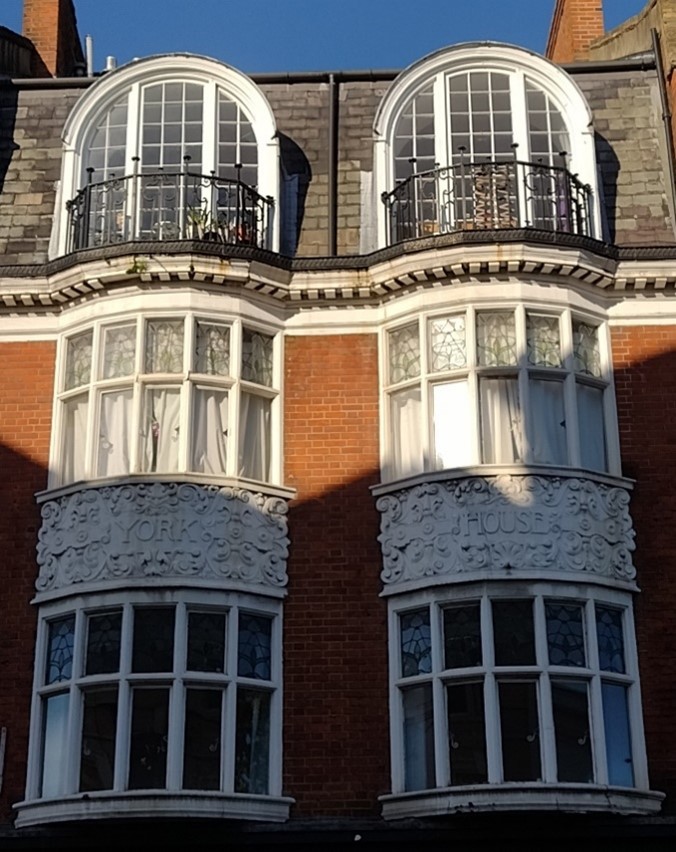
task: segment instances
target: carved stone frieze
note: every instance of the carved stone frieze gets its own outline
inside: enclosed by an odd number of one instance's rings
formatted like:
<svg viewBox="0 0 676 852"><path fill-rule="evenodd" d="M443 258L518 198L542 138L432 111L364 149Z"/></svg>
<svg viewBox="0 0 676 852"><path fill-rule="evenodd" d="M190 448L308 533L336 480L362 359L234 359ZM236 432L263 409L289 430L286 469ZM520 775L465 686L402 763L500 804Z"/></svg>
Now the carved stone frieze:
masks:
<svg viewBox="0 0 676 852"><path fill-rule="evenodd" d="M287 583L286 564L288 549L286 503L283 499L233 487L202 486L194 484L155 482L86 489L50 500L43 504L38 547L39 576L36 585L38 592L54 591L78 584L117 579L142 580L153 577L215 579L236 581L258 586L282 587Z"/></svg>
<svg viewBox="0 0 676 852"><path fill-rule="evenodd" d="M581 478L500 475L492 478L476 477L419 484L379 497L376 505L381 514L382 581L387 586L446 575L489 574L508 569L517 572L568 572L590 574L627 582L636 576L630 553L634 550L634 533L629 510L629 493L623 488Z"/></svg>

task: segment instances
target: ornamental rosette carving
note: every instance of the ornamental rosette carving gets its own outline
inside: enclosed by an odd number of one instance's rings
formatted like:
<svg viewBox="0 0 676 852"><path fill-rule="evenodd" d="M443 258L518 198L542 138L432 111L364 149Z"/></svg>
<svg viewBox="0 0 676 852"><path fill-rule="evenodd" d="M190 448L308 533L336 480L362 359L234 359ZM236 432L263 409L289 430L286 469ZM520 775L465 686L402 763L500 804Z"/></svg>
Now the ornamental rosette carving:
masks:
<svg viewBox="0 0 676 852"><path fill-rule="evenodd" d="M237 581L256 586L284 587L287 583L286 562L288 555L287 504L283 499L239 488L155 482L83 490L48 501L42 507L42 520L38 543L39 574L36 585L38 592L52 591L78 584L118 579L143 580L150 578L193 578Z"/></svg>
<svg viewBox="0 0 676 852"><path fill-rule="evenodd" d="M629 510L629 495L624 488L580 478L502 475L491 478L473 477L463 479L423 483L380 497L376 504L381 516L382 581L386 586L440 576L499 571L584 573L626 582L632 581L636 575L631 556L634 547L634 532Z"/></svg>

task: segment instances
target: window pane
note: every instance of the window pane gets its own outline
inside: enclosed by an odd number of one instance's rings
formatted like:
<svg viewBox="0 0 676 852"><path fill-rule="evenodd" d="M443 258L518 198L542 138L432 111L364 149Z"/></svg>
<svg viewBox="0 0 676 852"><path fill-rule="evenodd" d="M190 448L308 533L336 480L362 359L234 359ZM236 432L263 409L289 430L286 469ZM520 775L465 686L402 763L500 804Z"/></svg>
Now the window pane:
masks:
<svg viewBox="0 0 676 852"><path fill-rule="evenodd" d="M152 608L135 608L134 613L134 627L132 661L132 672L168 672L173 670L174 626L174 607L154 607Z"/></svg>
<svg viewBox="0 0 676 852"><path fill-rule="evenodd" d="M43 727L41 797L48 798L59 796L66 792L65 785L66 776L64 770L66 764L68 751L67 742L67 732L69 701L69 693L64 693L48 697L43 704Z"/></svg>
<svg viewBox="0 0 676 852"><path fill-rule="evenodd" d="M246 478L262 481L270 479L271 447L271 400L248 393L242 393L240 399L240 424L239 475Z"/></svg>
<svg viewBox="0 0 676 852"><path fill-rule="evenodd" d="M562 367L560 339L559 318L554 317L529 314L527 316L527 340L528 362L533 365L541 367Z"/></svg>
<svg viewBox="0 0 676 852"><path fill-rule="evenodd" d="M49 623L49 631L45 678L45 683L50 684L70 679L72 675L73 652L75 619L72 615Z"/></svg>
<svg viewBox="0 0 676 852"><path fill-rule="evenodd" d="M131 743L129 761L129 789L162 789L166 787L166 773L168 728L169 689L147 689L135 688L132 692L133 699L131 729Z"/></svg>
<svg viewBox="0 0 676 852"><path fill-rule="evenodd" d="M420 345L418 325L414 324L397 329L388 334L389 374L389 382L392 384L418 377L420 373Z"/></svg>
<svg viewBox="0 0 676 852"><path fill-rule="evenodd" d="M230 327L198 322L197 329L196 372L212 375L228 376L229 372L230 346Z"/></svg>
<svg viewBox="0 0 676 852"><path fill-rule="evenodd" d="M534 781L541 779L540 762L539 727L537 705L537 688L535 682L516 682L504 681L499 683L500 720L501 726L503 769L504 781Z"/></svg>
<svg viewBox="0 0 676 852"><path fill-rule="evenodd" d="M561 681L552 681L552 699L558 772L558 781L590 783L594 781L588 706L587 683L580 681Z"/></svg>
<svg viewBox="0 0 676 852"><path fill-rule="evenodd" d="M404 477L423 471L423 453L421 431L421 393L420 386L399 391L390 394L391 429L394 477Z"/></svg>
<svg viewBox="0 0 676 852"><path fill-rule="evenodd" d="M205 388L194 388L194 400L191 471L223 476L226 472L228 420L228 391Z"/></svg>
<svg viewBox="0 0 676 852"><path fill-rule="evenodd" d="M83 726L80 770L80 784L79 788L81 792L112 789L114 776L115 740L117 717L118 692L116 687L84 692Z"/></svg>
<svg viewBox="0 0 676 852"><path fill-rule="evenodd" d="M133 393L132 388L100 394L100 413L98 447L98 463L97 472L99 476L119 476L128 474L130 470L131 442L133 423L132 415L133 399Z"/></svg>
<svg viewBox="0 0 676 852"><path fill-rule="evenodd" d="M447 692L449 740L449 754L451 770L451 786L486 783L488 779L487 772L483 683L470 683L471 684L448 685Z"/></svg>
<svg viewBox="0 0 676 852"><path fill-rule="evenodd" d="M410 791L433 788L435 784L434 743L432 694L432 684L419 685L402 691L403 702L405 790Z"/></svg>
<svg viewBox="0 0 676 852"><path fill-rule="evenodd" d="M273 340L271 336L256 332L245 328L242 335L242 379L266 386L272 386L273 380Z"/></svg>
<svg viewBox="0 0 676 852"><path fill-rule="evenodd" d="M429 609L425 608L411 612L401 613L400 620L401 655L402 677L408 677L431 672L431 638Z"/></svg>
<svg viewBox="0 0 676 852"><path fill-rule="evenodd" d="M467 364L466 347L466 323L465 314L434 318L429 322L430 354L430 372L439 372L463 367Z"/></svg>
<svg viewBox="0 0 676 852"><path fill-rule="evenodd" d="M603 405L603 389L577 382L577 400L581 461L582 467L598 470L607 470Z"/></svg>
<svg viewBox="0 0 676 852"><path fill-rule="evenodd" d="M535 654L532 600L526 600L492 601L495 654L495 663L500 666L515 665L535 665Z"/></svg>
<svg viewBox="0 0 676 852"><path fill-rule="evenodd" d="M482 662L481 631L480 624L480 606L478 603L465 606L447 608L443 612L445 663L446 669L480 666Z"/></svg>
<svg viewBox="0 0 676 852"><path fill-rule="evenodd" d="M183 320L174 321L162 320L148 321L146 328L145 369L146 373L183 373L183 344L184 324Z"/></svg>
<svg viewBox="0 0 676 852"><path fill-rule="evenodd" d="M268 794L270 722L270 694L248 689L239 688L237 694L237 714L235 756L235 792L245 793Z"/></svg>
<svg viewBox="0 0 676 852"><path fill-rule="evenodd" d="M136 334L136 323L122 326L107 327L103 329L103 355L102 374L104 379L133 375L135 368Z"/></svg>
<svg viewBox="0 0 676 852"><path fill-rule="evenodd" d="M76 482L86 478L85 457L84 448L86 444L88 408L88 392L64 401L63 406L63 449L62 466L64 482Z"/></svg>
<svg viewBox="0 0 676 852"><path fill-rule="evenodd" d="M186 694L185 739L184 752L183 787L188 789L209 790L218 790L221 786L221 722L222 692L217 690L197 689L187 689Z"/></svg>
<svg viewBox="0 0 676 852"><path fill-rule="evenodd" d="M119 668L121 633L122 613L118 611L88 617L88 626L86 661L85 671L86 675L117 672Z"/></svg>
<svg viewBox="0 0 676 852"><path fill-rule="evenodd" d="M603 683L602 688L604 721L608 775L609 784L629 787L634 785L634 779L630 730L627 697L627 686L610 683Z"/></svg>
<svg viewBox="0 0 676 852"><path fill-rule="evenodd" d="M583 626L583 607L578 605L571 605L555 602L547 602L545 608L546 614L549 661L551 665L574 666L582 667L586 665L584 633Z"/></svg>
<svg viewBox="0 0 676 852"><path fill-rule="evenodd" d="M600 353L597 328L581 321L573 320L573 343L574 365L575 371L581 373L597 377L601 377Z"/></svg>
<svg viewBox="0 0 676 852"><path fill-rule="evenodd" d="M238 638L238 676L267 680L271 680L271 651L272 621L271 617L256 615L240 611L239 615Z"/></svg>
<svg viewBox="0 0 676 852"><path fill-rule="evenodd" d="M226 615L217 613L197 612L189 612L188 617L188 639L187 668L191 671L214 672L224 672L225 644L225 631Z"/></svg>
<svg viewBox="0 0 676 852"><path fill-rule="evenodd" d="M485 464L507 464L523 460L523 447L520 404L517 379L483 378L480 381L481 407L481 427L482 459Z"/></svg>
<svg viewBox="0 0 676 852"><path fill-rule="evenodd" d="M89 383L91 373L92 351L92 332L90 331L72 337L67 341L66 362L65 389L68 390Z"/></svg>
<svg viewBox="0 0 676 852"><path fill-rule="evenodd" d="M433 395L434 461L434 469L445 469L470 465L472 461L472 429L471 406L467 380L433 385L432 391Z"/></svg>
<svg viewBox="0 0 676 852"><path fill-rule="evenodd" d="M568 463L567 439L563 392L563 383L558 381L547 381L531 378L529 383L531 418L531 432L529 438L533 463L565 465Z"/></svg>
<svg viewBox="0 0 676 852"><path fill-rule="evenodd" d="M478 363L482 366L498 366L517 365L515 315L511 312L479 312L477 316L477 347Z"/></svg>
<svg viewBox="0 0 676 852"><path fill-rule="evenodd" d="M596 605L596 623L599 657L599 665L601 670L618 673L626 672L625 663L622 621L622 611Z"/></svg>
<svg viewBox="0 0 676 852"><path fill-rule="evenodd" d="M180 400L180 393L179 389L157 388L149 388L145 390L144 407L144 418L142 466L143 472L175 472L178 468Z"/></svg>

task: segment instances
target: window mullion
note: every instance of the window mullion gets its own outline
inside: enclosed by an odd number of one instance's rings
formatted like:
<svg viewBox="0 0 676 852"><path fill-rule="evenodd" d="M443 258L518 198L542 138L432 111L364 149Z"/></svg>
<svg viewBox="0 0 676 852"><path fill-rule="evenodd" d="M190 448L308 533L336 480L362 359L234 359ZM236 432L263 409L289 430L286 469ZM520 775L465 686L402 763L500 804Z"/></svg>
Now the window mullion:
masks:
<svg viewBox="0 0 676 852"><path fill-rule="evenodd" d="M212 170L218 172L218 90L216 82L212 80L205 85L203 91L202 143L202 174L209 174ZM212 216L216 216L216 211L211 211Z"/></svg>
<svg viewBox="0 0 676 852"><path fill-rule="evenodd" d="M66 780L64 789L68 792L76 792L79 788L79 782L78 777L82 745L83 693L79 683L82 677L83 667L84 638L86 618L82 610L77 610L75 619L72 667L70 690L68 727L65 741L73 746L66 751L65 764L63 770Z"/></svg>
<svg viewBox="0 0 676 852"><path fill-rule="evenodd" d="M528 384L529 374L527 369L526 318L526 313L523 305L517 305L515 312L516 350L518 369L517 381L519 400L519 412L521 451L521 460L525 463L532 463L531 441L532 427L531 423L532 415L529 398L529 388Z"/></svg>
<svg viewBox="0 0 676 852"><path fill-rule="evenodd" d="M397 684L400 671L400 631L399 614L390 606L389 615L389 656L390 706L389 710L390 720L390 744L392 783L392 792L397 793L403 792L405 788L404 753L404 722L402 690Z"/></svg>
<svg viewBox="0 0 676 852"><path fill-rule="evenodd" d="M640 685L638 677L638 658L635 631L633 608L630 606L623 610L623 616L622 620L626 671L633 681L628 688L628 703L629 725L634 775L634 785L639 788L649 789L649 781L645 750L645 740Z"/></svg>
<svg viewBox="0 0 676 852"><path fill-rule="evenodd" d="M542 777L545 782L553 782L557 780L557 768L554 724L551 691L551 681L547 668L549 664L549 657L546 622L543 599L539 596L534 599L534 619L536 654L536 660L542 672L540 676L538 689L539 697L540 737L542 768Z"/></svg>
<svg viewBox="0 0 676 852"><path fill-rule="evenodd" d="M237 666L238 609L234 607L227 613L226 662L226 672L228 676L228 682L225 689L224 704L224 717L222 725L223 741L230 746L224 749L223 762L224 792L229 793L234 792L235 757L236 744Z"/></svg>
<svg viewBox="0 0 676 852"><path fill-rule="evenodd" d="M450 781L449 768L447 713L446 705L445 686L442 680L435 674L445 668L442 657L443 649L442 621L440 608L433 603L430 608L432 650L432 667L433 677L432 686L435 758L435 780L438 787L447 787Z"/></svg>
<svg viewBox="0 0 676 852"><path fill-rule="evenodd" d="M486 744L488 779L488 783L501 783L503 776L501 753L501 737L497 688L497 682L493 672L494 666L494 641L492 615L490 599L484 595L481 601L481 611L482 639L483 645L482 654L486 672L484 686L484 693L486 728Z"/></svg>
<svg viewBox="0 0 676 852"><path fill-rule="evenodd" d="M182 786L182 778L185 742L185 715L186 693L185 672L187 640L187 617L185 604L180 603L175 607L173 681L170 692L167 756L167 790L180 790Z"/></svg>
<svg viewBox="0 0 676 852"><path fill-rule="evenodd" d="M127 788L128 780L128 767L130 744L130 736L132 701L131 690L128 676L131 669L131 664L133 629L133 608L131 604L125 604L123 608L120 654L120 677L118 701L118 712L115 754L114 789L121 792Z"/></svg>
<svg viewBox="0 0 676 852"><path fill-rule="evenodd" d="M470 415L472 419L470 426L470 434L472 438L471 456L473 463L480 464L482 460L480 449L481 445L480 436L480 414L479 381L477 371L476 318L476 311L473 307L469 307L466 313L466 355L468 370L468 395L470 402Z"/></svg>

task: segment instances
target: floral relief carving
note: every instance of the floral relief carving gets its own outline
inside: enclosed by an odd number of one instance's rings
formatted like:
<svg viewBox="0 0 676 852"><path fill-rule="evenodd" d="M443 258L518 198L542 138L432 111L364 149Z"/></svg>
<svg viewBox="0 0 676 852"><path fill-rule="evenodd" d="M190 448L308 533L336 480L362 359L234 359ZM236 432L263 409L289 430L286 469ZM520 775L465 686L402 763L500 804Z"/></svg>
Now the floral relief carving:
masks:
<svg viewBox="0 0 676 852"><path fill-rule="evenodd" d="M39 575L36 585L38 592L54 591L75 584L125 578L133 580L154 577L178 578L225 579L261 586L283 587L287 583L286 562L288 553L287 506L283 499L239 488L156 482L84 490L43 503L38 546Z"/></svg>
<svg viewBox="0 0 676 852"><path fill-rule="evenodd" d="M636 575L631 556L634 546L634 532L629 510L629 495L625 489L580 478L500 475L492 478L473 477L465 479L423 483L380 497L376 505L381 514L382 581L387 586L439 576L508 570L521 571L583 572L626 582L632 581Z"/></svg>

